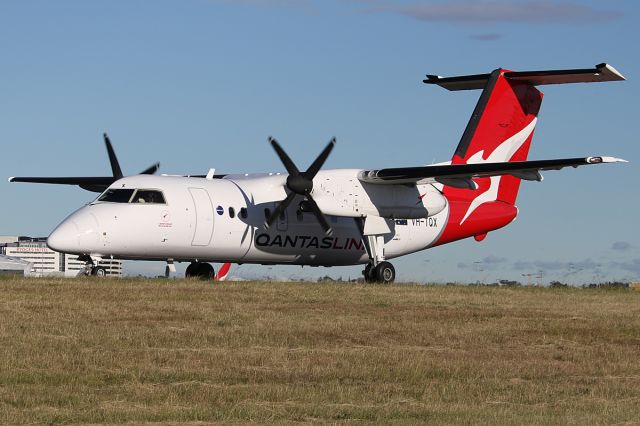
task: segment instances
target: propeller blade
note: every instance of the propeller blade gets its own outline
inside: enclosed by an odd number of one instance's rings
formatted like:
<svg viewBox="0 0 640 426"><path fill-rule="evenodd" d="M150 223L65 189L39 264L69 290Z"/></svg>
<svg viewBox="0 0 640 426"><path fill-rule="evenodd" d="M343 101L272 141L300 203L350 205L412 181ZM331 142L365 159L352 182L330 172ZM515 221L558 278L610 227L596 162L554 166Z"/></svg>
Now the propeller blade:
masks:
<svg viewBox="0 0 640 426"><path fill-rule="evenodd" d="M160 163L155 163L155 164L144 170L145 171L140 172L140 174L151 175L155 174L155 172L159 169L160 165Z"/></svg>
<svg viewBox="0 0 640 426"><path fill-rule="evenodd" d="M310 195L307 199L308 204L322 227L326 235L330 235L332 232L332 230L324 215L317 204Z"/></svg>
<svg viewBox="0 0 640 426"><path fill-rule="evenodd" d="M332 139L321 153L307 170L304 174L307 179L312 179L318 172L323 165L326 160L334 147L336 143L335 137Z"/></svg>
<svg viewBox="0 0 640 426"><path fill-rule="evenodd" d="M123 178L123 174L108 135L104 132L103 136L106 146L114 178L119 179Z"/></svg>
<svg viewBox="0 0 640 426"><path fill-rule="evenodd" d="M286 209L296 196L297 194L291 192L278 206L270 216L265 222L265 227L270 227L277 219L281 214L283 214Z"/></svg>
<svg viewBox="0 0 640 426"><path fill-rule="evenodd" d="M276 152L280 159L284 165L288 173L293 176L299 175L300 173L298 169L290 158L274 138L270 137L268 140Z"/></svg>
<svg viewBox="0 0 640 426"><path fill-rule="evenodd" d="M285 185L289 192L287 196L265 222L265 227L272 225L285 210L297 195L303 195L306 199L306 204L316 217L318 221L327 235L331 234L332 230L324 215L311 195L313 188L313 179L325 162L330 154L336 143L336 139L332 138L328 144L307 170L301 174L294 163L274 138L269 137L269 141L289 173Z"/></svg>

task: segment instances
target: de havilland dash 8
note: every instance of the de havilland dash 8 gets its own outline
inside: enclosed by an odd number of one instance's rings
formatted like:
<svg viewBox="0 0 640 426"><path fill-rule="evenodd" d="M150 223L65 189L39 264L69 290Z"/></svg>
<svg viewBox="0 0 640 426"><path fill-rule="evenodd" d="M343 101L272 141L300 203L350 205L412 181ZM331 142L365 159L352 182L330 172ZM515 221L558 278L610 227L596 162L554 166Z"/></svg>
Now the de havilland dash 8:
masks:
<svg viewBox="0 0 640 426"><path fill-rule="evenodd" d="M552 70L517 72L499 68L487 74L446 77L428 75L424 82L450 90L483 90L451 160L434 165L363 170L359 169L321 170L335 143L333 138L307 170L301 171L274 138L268 139L288 173L215 175L214 171L198 176L155 175L157 164L137 175L124 177L109 139L105 138L113 175L108 177L11 177L8 181L77 185L84 189L102 193L94 201L72 213L49 236L48 245L53 250L76 255L87 262L87 270L96 275L105 275L97 261L104 258L167 261L167 270L175 271L174 262L189 262L186 277L225 277L230 263L307 265L318 266L366 265L363 272L366 281L393 282L397 273L389 259L470 237L482 241L488 233L511 223L518 214L516 200L521 180L542 181L541 171L625 161L614 157L600 156L543 160L527 159L543 96L536 86L551 84L597 82L624 80L623 76L608 64L600 64L591 69ZM218 274L214 273L212 262L224 264Z"/></svg>

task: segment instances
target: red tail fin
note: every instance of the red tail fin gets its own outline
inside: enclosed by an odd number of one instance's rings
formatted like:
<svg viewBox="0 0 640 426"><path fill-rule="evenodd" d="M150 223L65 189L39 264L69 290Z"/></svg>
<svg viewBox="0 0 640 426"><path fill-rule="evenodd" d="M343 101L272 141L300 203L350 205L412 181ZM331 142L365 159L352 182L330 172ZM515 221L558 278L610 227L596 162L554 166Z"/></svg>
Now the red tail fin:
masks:
<svg viewBox="0 0 640 426"><path fill-rule="evenodd" d="M491 73L464 133L451 161L452 164L463 164L523 161L527 158L543 96L533 85L526 82L512 81L504 77L505 70L499 69ZM449 225L442 236L440 243L473 235L480 236L491 230L507 225L517 216L515 203L521 179L508 175L473 179L478 188L474 190L444 186L444 193L449 201L450 210Z"/></svg>
<svg viewBox="0 0 640 426"><path fill-rule="evenodd" d="M505 70L498 69L491 74L452 159L452 164L523 161L527 158L543 94L532 85L526 82L512 81L504 77ZM489 178L475 180L480 188L474 191L446 188L457 198L473 200L485 189L497 193L491 197L514 205L521 180L509 175L495 178L490 182Z"/></svg>
<svg viewBox="0 0 640 426"><path fill-rule="evenodd" d="M602 63L591 69L551 70L514 72L498 68L490 74L483 74L443 78L438 76L428 75L425 83L436 84L449 90L463 90L484 89L452 159L452 164L458 164L524 161L527 157L543 96L535 87L536 85L616 81L624 80L623 76L608 64ZM521 179L512 175L490 177L478 178L453 186L444 186L443 191L449 202L449 216L446 227L437 244L471 236L481 240L488 231L505 226L517 216L515 204ZM476 190L463 188L466 184L477 186Z"/></svg>

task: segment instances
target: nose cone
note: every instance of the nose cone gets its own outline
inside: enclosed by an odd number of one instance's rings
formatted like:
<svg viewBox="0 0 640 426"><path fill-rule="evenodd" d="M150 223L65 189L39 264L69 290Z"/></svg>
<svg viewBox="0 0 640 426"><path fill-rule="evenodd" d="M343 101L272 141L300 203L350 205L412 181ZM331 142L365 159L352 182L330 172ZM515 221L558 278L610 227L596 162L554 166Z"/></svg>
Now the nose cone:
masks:
<svg viewBox="0 0 640 426"><path fill-rule="evenodd" d="M97 250L99 242L99 224L97 218L85 207L75 212L56 227L47 240L47 244L49 248L55 251L66 253L81 254L87 254Z"/></svg>
<svg viewBox="0 0 640 426"><path fill-rule="evenodd" d="M65 253L74 253L79 247L77 235L78 231L77 227L73 221L67 219L57 226L47 239L47 246L52 250Z"/></svg>

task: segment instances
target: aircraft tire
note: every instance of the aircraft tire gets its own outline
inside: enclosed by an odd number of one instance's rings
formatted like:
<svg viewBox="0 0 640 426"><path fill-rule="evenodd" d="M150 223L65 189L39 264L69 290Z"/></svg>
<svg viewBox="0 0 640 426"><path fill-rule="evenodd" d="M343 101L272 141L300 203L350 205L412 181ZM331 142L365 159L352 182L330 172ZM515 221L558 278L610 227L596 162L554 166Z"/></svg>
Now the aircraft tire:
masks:
<svg viewBox="0 0 640 426"><path fill-rule="evenodd" d="M107 275L106 270L104 267L98 266L94 266L96 267L91 268L91 272L90 272L92 276L101 277L99 278L104 277Z"/></svg>
<svg viewBox="0 0 640 426"><path fill-rule="evenodd" d="M187 268L185 272L185 278L198 278L204 280L212 279L215 277L215 273L214 269L211 264L203 262L192 262Z"/></svg>
<svg viewBox="0 0 640 426"><path fill-rule="evenodd" d="M371 283L376 281L375 273L375 269L372 264L373 263L368 263L362 273L364 277L364 281L367 283Z"/></svg>
<svg viewBox="0 0 640 426"><path fill-rule="evenodd" d="M395 269L391 263L386 261L380 263L375 267L374 274L376 281L383 284L389 284L395 281Z"/></svg>
<svg viewBox="0 0 640 426"><path fill-rule="evenodd" d="M197 273L197 277L203 280L207 280L212 279L215 277L215 273L214 269L211 264L202 262L204 263L198 263Z"/></svg>
<svg viewBox="0 0 640 426"><path fill-rule="evenodd" d="M197 276L196 272L198 268L199 264L200 263L195 262L191 262L186 269L185 274L185 278L193 278Z"/></svg>

